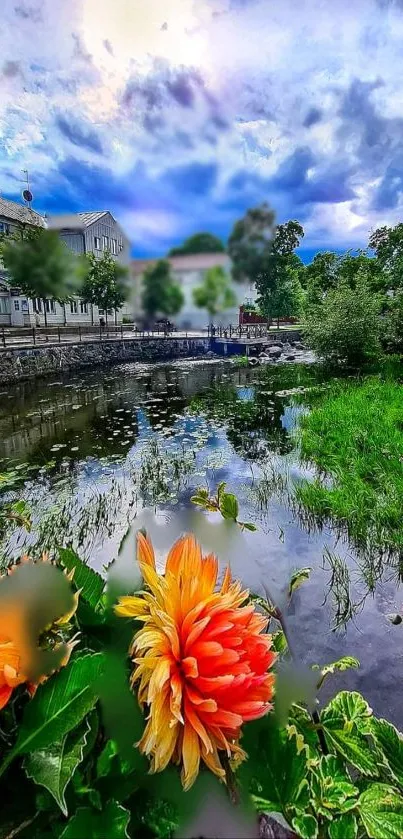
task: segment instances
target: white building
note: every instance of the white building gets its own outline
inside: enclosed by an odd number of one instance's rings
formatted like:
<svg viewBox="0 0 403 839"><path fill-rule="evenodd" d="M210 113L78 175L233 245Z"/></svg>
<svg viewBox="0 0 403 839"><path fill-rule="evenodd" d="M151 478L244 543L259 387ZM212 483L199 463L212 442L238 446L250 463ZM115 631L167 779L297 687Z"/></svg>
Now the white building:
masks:
<svg viewBox="0 0 403 839"><path fill-rule="evenodd" d="M170 318L180 330L194 330L205 329L213 319L215 325L229 326L229 324L238 325L239 307L247 299L254 299L255 294L249 283L240 283L232 281L232 287L237 299L237 305L233 308L226 310L212 318L205 309L201 309L196 306L193 299L193 290L202 284L206 270L218 266L223 267L230 277L231 265L229 257L225 252L175 256L167 258L171 266L172 272L183 292L185 300L183 307L178 315ZM135 285L136 310L140 309L142 278L145 270L151 265L155 264L158 260L154 259L132 260L132 273Z"/></svg>
<svg viewBox="0 0 403 839"><path fill-rule="evenodd" d="M57 216L47 219L26 206L0 198L0 233L10 234L30 226L39 226L58 230L60 236L74 253L79 255L91 252L100 258L106 249L123 265L130 267L130 243L120 225L108 211L90 212ZM11 287L5 270L0 267L0 326L34 326L39 318L39 325L45 325L45 306L47 325L80 325L99 324L100 317L107 318L105 312L76 298L64 304L52 299L43 300L39 298L29 299ZM130 300L119 311L116 318L118 323L133 318L133 306ZM110 311L107 317L113 322L116 314Z"/></svg>

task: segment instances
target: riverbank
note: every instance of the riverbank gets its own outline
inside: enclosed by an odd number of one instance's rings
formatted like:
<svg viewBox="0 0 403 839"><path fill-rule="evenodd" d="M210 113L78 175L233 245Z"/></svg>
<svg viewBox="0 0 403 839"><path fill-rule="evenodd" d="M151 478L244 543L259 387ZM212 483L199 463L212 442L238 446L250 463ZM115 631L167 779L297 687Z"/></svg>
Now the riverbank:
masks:
<svg viewBox="0 0 403 839"><path fill-rule="evenodd" d="M118 338L71 343L67 344L49 343L44 346L10 347L0 350L0 385L49 376L59 372L76 371L83 369L129 362L171 361L182 358L206 357L212 350L211 339L207 336L190 336L186 337L168 336L159 337L122 339ZM283 331L271 333L266 344L276 344L280 339L291 344L300 341L300 334L297 330ZM227 346L233 345L230 339Z"/></svg>
<svg viewBox="0 0 403 839"><path fill-rule="evenodd" d="M403 548L402 503L403 491L403 389L400 382L392 380L383 381L374 376L360 382L337 382L319 400L310 413L301 420L301 455L303 460L315 466L319 472L315 480L303 483L297 490L298 499L308 511L323 520L332 520L346 528L351 540L369 551L378 550L388 553L401 552Z"/></svg>

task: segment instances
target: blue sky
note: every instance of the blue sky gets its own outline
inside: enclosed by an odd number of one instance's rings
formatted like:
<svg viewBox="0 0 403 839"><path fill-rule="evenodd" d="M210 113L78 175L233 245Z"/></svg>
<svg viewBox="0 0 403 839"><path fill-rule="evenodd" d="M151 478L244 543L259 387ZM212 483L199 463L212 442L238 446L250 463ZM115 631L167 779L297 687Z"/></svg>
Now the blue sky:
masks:
<svg viewBox="0 0 403 839"><path fill-rule="evenodd" d="M131 236L134 256L157 256L195 231L208 230L226 238L234 222L247 208L266 200L274 207L279 221L296 217L306 229L301 255L309 259L317 249L343 249L366 245L371 228L399 221L403 214L403 0L211 0L59 0L3 0L0 37L0 192L18 200L22 187L22 169L29 168L35 208L48 213L109 208Z"/></svg>

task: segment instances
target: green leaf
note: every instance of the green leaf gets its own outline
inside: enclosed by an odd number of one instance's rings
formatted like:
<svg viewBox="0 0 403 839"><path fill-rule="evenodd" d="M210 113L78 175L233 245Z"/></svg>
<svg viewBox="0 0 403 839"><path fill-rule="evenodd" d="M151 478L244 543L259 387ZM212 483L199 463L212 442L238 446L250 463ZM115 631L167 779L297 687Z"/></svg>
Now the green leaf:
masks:
<svg viewBox="0 0 403 839"><path fill-rule="evenodd" d="M346 724L346 729L352 728L352 725L356 725L358 730L364 734L371 733L371 724L372 710L359 692L341 691L335 696L322 712L321 719L325 722L334 719L343 719Z"/></svg>
<svg viewBox="0 0 403 839"><path fill-rule="evenodd" d="M256 532L257 530L257 526L252 523L248 522L242 522L238 523L240 524L242 528L247 530L251 532Z"/></svg>
<svg viewBox="0 0 403 839"><path fill-rule="evenodd" d="M236 521L238 517L239 508L238 503L236 496L230 493L223 493L220 498L220 512L224 519Z"/></svg>
<svg viewBox="0 0 403 839"><path fill-rule="evenodd" d="M78 809L76 813L70 820L59 839L82 839L85 837L89 839L122 839L129 837L128 828L130 817L129 811L113 800L109 800L101 812L86 807Z"/></svg>
<svg viewBox="0 0 403 839"><path fill-rule="evenodd" d="M310 760L319 760L319 743L317 731L316 731L310 715L306 709L294 703L291 707L288 722L288 731L292 730L294 726L296 732L296 736L302 736L304 742L307 747Z"/></svg>
<svg viewBox="0 0 403 839"><path fill-rule="evenodd" d="M75 658L70 664L39 687L31 702L26 705L16 744L7 759L7 765L15 755L43 749L60 740L70 731L77 726L94 706L97 700L96 683L102 671L104 660L103 654L97 653Z"/></svg>
<svg viewBox="0 0 403 839"><path fill-rule="evenodd" d="M73 580L78 589L81 589L81 596L94 610L99 606L104 589L105 583L101 576L81 560L75 552L70 548L66 548L58 547L59 558L66 569L70 571L74 568L74 575Z"/></svg>
<svg viewBox="0 0 403 839"><path fill-rule="evenodd" d="M65 790L77 767L83 759L83 752L89 730L89 726L86 719L82 724L66 735L59 741L49 745L46 749L37 750L28 755L23 763L26 773L36 784L44 786L52 795L65 816L68 814L65 798Z"/></svg>
<svg viewBox="0 0 403 839"><path fill-rule="evenodd" d="M327 676L335 673L336 672L342 672L348 669L357 668L360 666L359 660L353 657L349 656L345 656L336 661L324 666L321 670L321 675L318 684L318 688L320 688Z"/></svg>
<svg viewBox="0 0 403 839"><path fill-rule="evenodd" d="M403 737L392 724L383 719L372 718L371 723L371 732L381 752L385 762L394 780L403 788Z"/></svg>
<svg viewBox="0 0 403 839"><path fill-rule="evenodd" d="M225 489L226 483L225 481L220 481L217 487L216 493L218 500L220 500Z"/></svg>
<svg viewBox="0 0 403 839"><path fill-rule="evenodd" d="M335 813L347 812L355 807L357 803L358 789L352 784L351 779L344 767L334 755L327 755L322 757L317 767L312 770L311 787L314 798L314 811L331 819Z"/></svg>
<svg viewBox="0 0 403 839"><path fill-rule="evenodd" d="M357 820L353 813L349 812L335 817L328 825L328 833L330 839L356 839L358 831Z"/></svg>
<svg viewBox="0 0 403 839"><path fill-rule="evenodd" d="M281 654L287 651L288 647L286 636L282 630L279 630L272 634L272 645L274 650L279 654Z"/></svg>
<svg viewBox="0 0 403 839"><path fill-rule="evenodd" d="M111 763L115 757L118 753L117 744L112 740L108 740L97 761L97 776L98 778L107 776L111 769Z"/></svg>
<svg viewBox="0 0 403 839"><path fill-rule="evenodd" d="M358 804L360 815L366 830L371 839L400 839L403 835L403 799L399 793L391 787L385 784L371 784L371 786L361 794Z"/></svg>
<svg viewBox="0 0 403 839"><path fill-rule="evenodd" d="M292 594L302 585L304 581L309 580L312 568L307 567L296 570L292 575L289 584L288 595L291 599Z"/></svg>
<svg viewBox="0 0 403 839"><path fill-rule="evenodd" d="M292 818L292 826L298 834L301 839L315 839L318 835L318 822L314 816L306 813L302 813Z"/></svg>

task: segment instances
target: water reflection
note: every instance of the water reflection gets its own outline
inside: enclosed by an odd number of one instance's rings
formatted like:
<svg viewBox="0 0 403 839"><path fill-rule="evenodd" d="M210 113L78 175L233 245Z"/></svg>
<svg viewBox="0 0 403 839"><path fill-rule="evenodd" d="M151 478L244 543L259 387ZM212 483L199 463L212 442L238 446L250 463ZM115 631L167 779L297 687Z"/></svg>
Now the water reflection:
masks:
<svg viewBox="0 0 403 839"><path fill-rule="evenodd" d="M201 484L213 491L220 480L225 480L240 499L240 519L257 523L258 533L243 535L238 548L222 549L222 560L230 559L234 573L257 593L265 580L281 596L295 567L310 566L315 571L291 604L289 617L302 659L324 663L348 652L362 658L362 676L354 676L356 688L366 690L377 709L396 719L397 706L386 690L387 678L396 674L396 661L383 650L392 629L383 616L388 612L400 611L400 599L391 575L396 572L391 559L385 569L385 558L363 556L351 548L342 532L305 516L290 496L290 485L310 473L299 463L294 432L300 412L309 409L311 388L326 386L326 374L311 365L282 365L236 369L227 363L180 362L169 365L127 365L41 383L28 383L5 391L0 402L0 470L11 465L30 469L22 494L32 508L33 528L30 534L21 529L3 539L3 552L8 558L28 547L35 552L61 543L71 544L100 571L117 555L122 539L132 523L140 526L144 511L155 511L160 534L170 527L182 530L191 494ZM375 655L383 687L371 685L371 663ZM343 636L331 635L332 625L352 617ZM403 656L403 643L392 626L394 650ZM334 559L322 564L325 551ZM340 684L349 685L349 675L343 676ZM364 600L369 589L375 597Z"/></svg>

